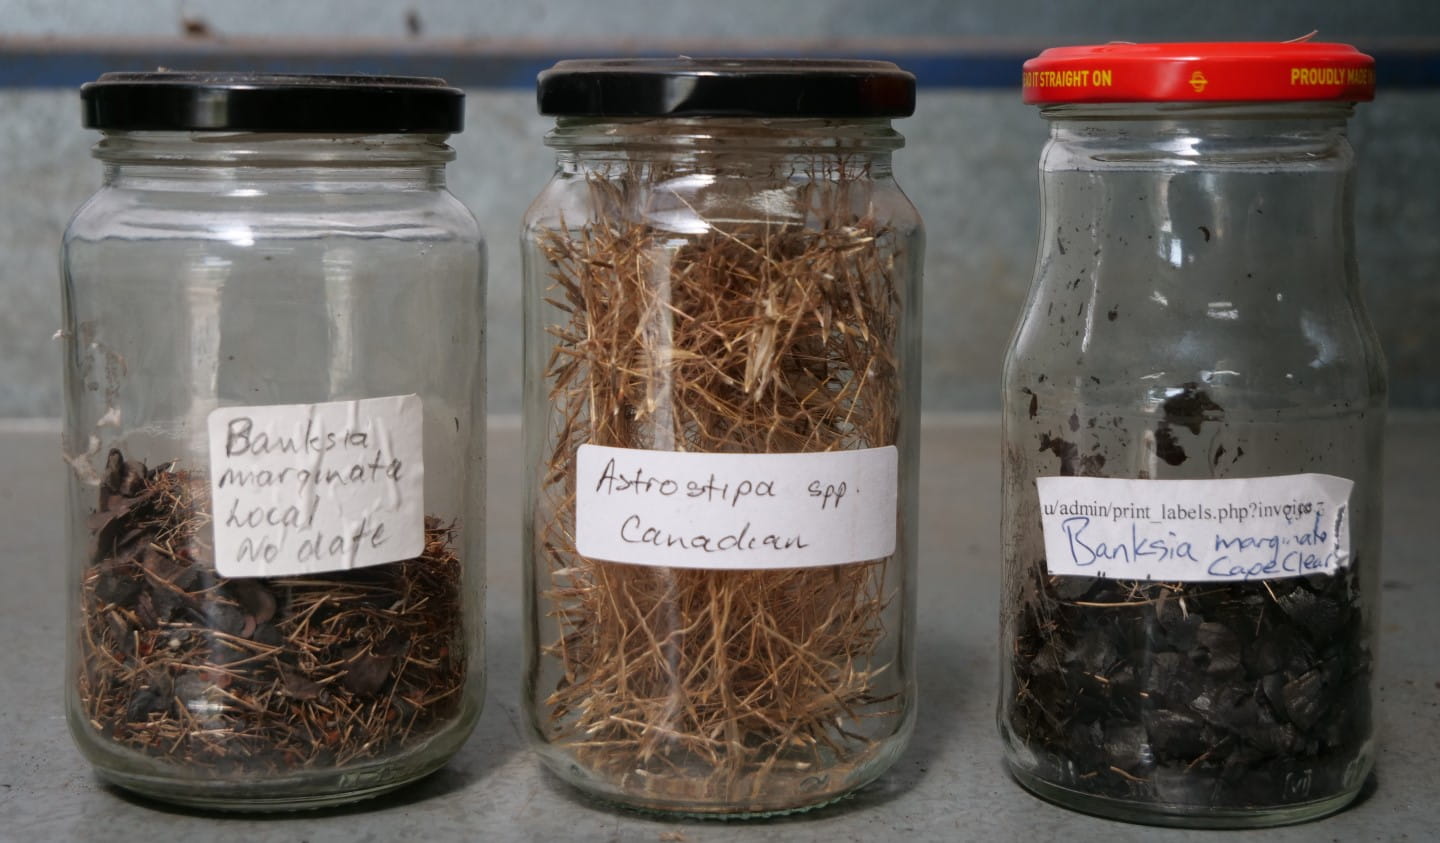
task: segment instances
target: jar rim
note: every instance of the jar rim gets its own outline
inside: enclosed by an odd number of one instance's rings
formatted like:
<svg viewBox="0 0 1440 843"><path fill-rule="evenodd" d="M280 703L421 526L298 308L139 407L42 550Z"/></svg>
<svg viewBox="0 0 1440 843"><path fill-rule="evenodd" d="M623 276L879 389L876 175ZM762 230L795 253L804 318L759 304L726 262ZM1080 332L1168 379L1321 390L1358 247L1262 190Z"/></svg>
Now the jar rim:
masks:
<svg viewBox="0 0 1440 843"><path fill-rule="evenodd" d="M235 131L150 131L105 129L102 140L92 147L92 156L108 164L147 164L183 166L244 166L393 167L442 165L455 159L455 151L445 142L447 134L373 133L296 133Z"/></svg>
<svg viewBox="0 0 1440 843"><path fill-rule="evenodd" d="M1144 101L1110 102L1057 102L1040 104L1040 115L1047 120L1134 121L1162 120L1173 121L1189 119L1222 121L1305 120L1343 121L1353 114L1355 103L1341 100L1310 100L1306 101L1232 101L1198 102Z"/></svg>
<svg viewBox="0 0 1440 843"><path fill-rule="evenodd" d="M646 150L703 152L729 149L756 152L800 153L848 150L886 152L905 146L905 140L888 118L750 117L732 116L657 116L641 117L560 116L543 141L552 149L581 151L622 150L628 153Z"/></svg>

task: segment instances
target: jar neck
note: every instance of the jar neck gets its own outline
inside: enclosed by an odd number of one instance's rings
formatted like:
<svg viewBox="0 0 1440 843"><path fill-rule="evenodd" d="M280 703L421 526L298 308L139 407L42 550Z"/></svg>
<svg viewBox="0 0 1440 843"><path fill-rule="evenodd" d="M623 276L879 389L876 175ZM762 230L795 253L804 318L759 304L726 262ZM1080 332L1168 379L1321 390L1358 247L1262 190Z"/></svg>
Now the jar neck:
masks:
<svg viewBox="0 0 1440 843"><path fill-rule="evenodd" d="M1344 133L1349 103L1285 103L1252 105L1122 104L1046 107L1042 112L1054 123L1041 163L1041 274L1063 285L1085 276L1117 293L1133 286L1141 297L1158 295L1173 304L1188 297L1202 303L1254 296L1352 294L1356 281L1353 232L1353 152Z"/></svg>
<svg viewBox="0 0 1440 843"><path fill-rule="evenodd" d="M104 185L112 187L183 189L213 189L215 182L261 182L269 192L291 185L299 189L416 189L439 189L445 186L444 165L456 157L445 141L448 135L333 135L194 132L107 132L91 153L105 165Z"/></svg>
<svg viewBox="0 0 1440 843"><path fill-rule="evenodd" d="M544 142L557 151L557 162L561 170L591 170L648 163L676 170L743 172L791 167L806 171L858 171L871 176L889 176L892 151L904 146L904 137L893 129L889 118L852 119L721 117L657 118L560 118Z"/></svg>
<svg viewBox="0 0 1440 843"><path fill-rule="evenodd" d="M1352 152L1346 136L1346 123L1354 108L1351 102L1288 102L1284 103L1118 103L1052 105L1041 109L1042 116L1051 121L1051 144L1046 154L1047 164L1052 154L1064 160L1064 166L1103 169L1137 168L1254 167L1281 169L1291 166L1312 167L1318 163L1348 167L1352 164Z"/></svg>

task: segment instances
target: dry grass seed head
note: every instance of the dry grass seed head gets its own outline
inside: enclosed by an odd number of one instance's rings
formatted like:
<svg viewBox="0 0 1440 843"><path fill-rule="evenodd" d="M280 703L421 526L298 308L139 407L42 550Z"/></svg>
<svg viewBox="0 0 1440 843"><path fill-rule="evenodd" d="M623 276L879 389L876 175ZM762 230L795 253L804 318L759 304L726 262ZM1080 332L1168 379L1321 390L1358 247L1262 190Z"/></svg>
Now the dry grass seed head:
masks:
<svg viewBox="0 0 1440 843"><path fill-rule="evenodd" d="M592 178L594 217L581 227L545 232L539 244L555 282L548 295L562 323L547 328L556 342L545 373L555 426L537 513L537 544L550 560L550 588L545 595L561 633L544 651L560 662L561 681L546 698L552 741L570 745L587 764L633 790L675 798L742 799L759 792L772 773L813 770L863 755L870 741L841 724L895 714L873 691L884 666L871 658L883 636L887 560L804 569L754 571L659 568L590 560L574 551L574 457L580 444L698 452L766 453L841 450L895 443L898 373L895 347L898 314L893 231L850 210L849 180L800 187L795 204L807 209L810 222L710 220L704 233L682 238L629 212L653 175L631 174L617 180Z"/></svg>

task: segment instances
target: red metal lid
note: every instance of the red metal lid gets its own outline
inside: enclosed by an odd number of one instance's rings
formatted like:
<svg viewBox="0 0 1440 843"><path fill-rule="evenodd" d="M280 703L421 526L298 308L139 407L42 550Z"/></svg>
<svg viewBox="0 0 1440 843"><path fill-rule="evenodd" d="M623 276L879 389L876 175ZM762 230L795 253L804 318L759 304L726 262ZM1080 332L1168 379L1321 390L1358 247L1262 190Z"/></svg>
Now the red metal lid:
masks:
<svg viewBox="0 0 1440 843"><path fill-rule="evenodd" d="M1284 42L1153 43L1149 44L1122 43L1051 48L1023 64L1023 100L1033 104L1118 102L1373 100L1375 81L1373 58L1346 44L1313 42L1302 40Z"/></svg>

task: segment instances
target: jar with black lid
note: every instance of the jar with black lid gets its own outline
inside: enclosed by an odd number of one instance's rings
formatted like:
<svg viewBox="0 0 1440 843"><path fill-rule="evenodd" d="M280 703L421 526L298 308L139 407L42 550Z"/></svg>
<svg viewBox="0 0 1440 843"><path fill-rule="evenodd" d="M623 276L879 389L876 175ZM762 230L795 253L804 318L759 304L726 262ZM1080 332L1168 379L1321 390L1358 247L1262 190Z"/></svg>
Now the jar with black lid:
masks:
<svg viewBox="0 0 1440 843"><path fill-rule="evenodd" d="M70 468L67 716L76 743L104 779L154 798L207 808L265 810L324 806L382 793L441 767L470 734L482 701L483 399L483 245L473 216L445 189L446 137L462 128L463 94L438 80L394 77L164 72L106 75L82 88L85 125L104 132L93 154L104 164L104 183L69 223L62 254L65 361L64 451Z"/></svg>
<svg viewBox="0 0 1440 843"><path fill-rule="evenodd" d="M1022 785L1065 806L1138 822L1192 826L1262 826L1299 821L1339 810L1359 793L1373 764L1372 698L1381 520L1381 451L1386 393L1384 361L1359 293L1352 221L1353 155L1345 130L1354 103L1373 97L1373 61L1349 46L1300 43L1127 44L1049 49L1025 65L1024 94L1052 124L1041 162L1042 227L1035 279L1005 364L1001 730L1011 771Z"/></svg>
<svg viewBox="0 0 1440 843"><path fill-rule="evenodd" d="M707 816L757 816L808 809L839 798L881 775L904 748L914 721L913 641L921 230L918 214L892 178L891 153L903 143L890 121L914 110L914 78L888 62L673 59L562 62L539 77L539 110L558 119L546 142L557 151L556 174L531 206L524 225L527 644L525 699L532 740L547 767L587 793L643 810Z"/></svg>

